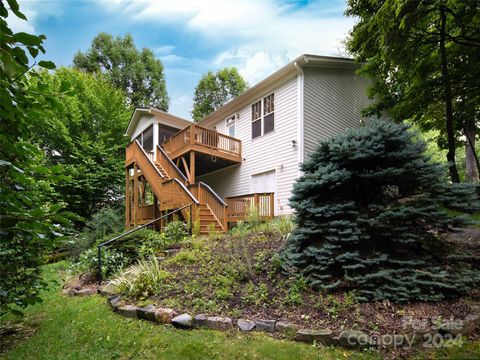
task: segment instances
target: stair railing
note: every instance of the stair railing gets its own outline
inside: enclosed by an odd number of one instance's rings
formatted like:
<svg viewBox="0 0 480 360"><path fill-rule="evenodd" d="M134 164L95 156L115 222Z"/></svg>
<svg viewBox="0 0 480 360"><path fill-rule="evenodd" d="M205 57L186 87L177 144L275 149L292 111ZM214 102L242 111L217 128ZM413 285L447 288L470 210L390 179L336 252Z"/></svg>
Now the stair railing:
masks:
<svg viewBox="0 0 480 360"><path fill-rule="evenodd" d="M164 169L169 177L172 178L178 177L185 185L188 185L188 180L187 178L180 170L171 159L167 154L164 149L157 145L157 160Z"/></svg>
<svg viewBox="0 0 480 360"><path fill-rule="evenodd" d="M227 227L227 204L210 186L203 182L199 182L199 183L193 186L198 186L197 191L197 198L199 202L208 205L210 209L224 229L228 228Z"/></svg>
<svg viewBox="0 0 480 360"><path fill-rule="evenodd" d="M190 209L190 216L192 216L192 207L195 203L191 203L171 211L168 213L161 216L133 229L127 231L109 240L102 243L97 246L97 254L98 258L97 263L97 276L98 284L100 287L103 280L102 277L102 272L101 251L103 247L112 243L126 236L155 223L173 214L184 210L189 207ZM192 218L190 218L190 224L192 224Z"/></svg>

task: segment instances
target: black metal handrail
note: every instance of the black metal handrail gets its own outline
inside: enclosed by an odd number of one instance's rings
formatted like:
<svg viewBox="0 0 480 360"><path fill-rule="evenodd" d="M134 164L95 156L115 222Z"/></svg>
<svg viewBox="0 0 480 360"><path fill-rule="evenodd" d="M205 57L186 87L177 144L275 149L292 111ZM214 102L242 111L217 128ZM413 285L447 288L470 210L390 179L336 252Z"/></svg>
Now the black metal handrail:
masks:
<svg viewBox="0 0 480 360"><path fill-rule="evenodd" d="M190 217L192 217L192 211L191 206L195 203L192 203L176 209L144 224L135 228L125 232L109 240L102 243L97 246L98 254L98 275L97 273L98 284L100 287L103 280L102 278L101 248L132 233L153 224L163 219L188 207L190 207ZM192 219L190 219L191 224Z"/></svg>

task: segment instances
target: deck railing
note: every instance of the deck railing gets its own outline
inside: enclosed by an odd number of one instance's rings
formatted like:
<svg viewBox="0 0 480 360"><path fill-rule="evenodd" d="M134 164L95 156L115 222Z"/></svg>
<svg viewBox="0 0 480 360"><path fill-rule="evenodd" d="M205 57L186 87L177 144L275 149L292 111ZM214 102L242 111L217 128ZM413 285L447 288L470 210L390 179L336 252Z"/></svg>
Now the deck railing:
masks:
<svg viewBox="0 0 480 360"><path fill-rule="evenodd" d="M228 222L232 222L240 220L244 220L248 218L248 216L254 209L258 211L259 218L263 221L273 218L274 214L274 193L253 193L244 195L229 197L225 198L227 205L227 216Z"/></svg>
<svg viewBox="0 0 480 360"><path fill-rule="evenodd" d="M193 124L188 127L180 131L165 141L163 146L168 155L180 153L183 148L194 145L198 145L222 152L241 157L241 142L240 140L207 128L202 127L198 125Z"/></svg>
<svg viewBox="0 0 480 360"><path fill-rule="evenodd" d="M196 188L195 192L198 200L202 204L206 204L208 206L222 226L226 229L227 227L227 205L206 183L200 182L192 186L192 188Z"/></svg>
<svg viewBox="0 0 480 360"><path fill-rule="evenodd" d="M160 164L167 174L169 178L176 178L180 180L184 185L188 185L188 180L185 176L172 161L167 155L163 149L159 146L157 146L156 151L156 161Z"/></svg>

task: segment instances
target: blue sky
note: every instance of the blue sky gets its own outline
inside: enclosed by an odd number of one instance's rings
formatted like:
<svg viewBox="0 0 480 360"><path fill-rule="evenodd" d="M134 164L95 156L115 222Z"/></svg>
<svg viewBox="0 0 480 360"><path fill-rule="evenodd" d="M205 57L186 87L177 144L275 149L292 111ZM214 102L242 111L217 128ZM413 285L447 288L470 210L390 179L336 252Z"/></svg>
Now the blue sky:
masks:
<svg viewBox="0 0 480 360"><path fill-rule="evenodd" d="M19 0L20 6L29 19L29 23L13 18L7 19L14 30L46 35L46 57L58 65L71 65L74 54L80 50L85 52L94 36L102 31L121 36L131 32L138 48L145 47L151 48L164 65L168 92L171 100L169 112L189 119L194 89L203 73L227 66L236 66L251 86L303 53L338 56L344 53L342 42L354 23L354 19L344 17L345 0L237 0L233 1L209 0Z"/></svg>

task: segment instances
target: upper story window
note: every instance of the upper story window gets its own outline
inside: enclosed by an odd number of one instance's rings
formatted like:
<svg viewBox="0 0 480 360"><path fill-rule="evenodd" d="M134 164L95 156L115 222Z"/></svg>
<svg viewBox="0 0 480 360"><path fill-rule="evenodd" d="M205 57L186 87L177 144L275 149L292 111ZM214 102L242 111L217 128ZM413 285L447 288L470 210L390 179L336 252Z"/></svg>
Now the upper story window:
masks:
<svg viewBox="0 0 480 360"><path fill-rule="evenodd" d="M252 139L253 139L271 132L274 131L274 93L273 93L252 104Z"/></svg>
<svg viewBox="0 0 480 360"><path fill-rule="evenodd" d="M235 137L235 122L236 118L235 115L232 115L232 116L226 119L226 127L228 135L232 137Z"/></svg>

